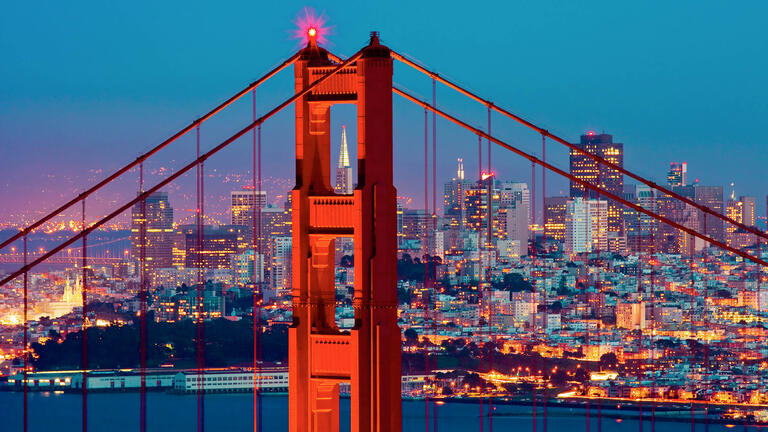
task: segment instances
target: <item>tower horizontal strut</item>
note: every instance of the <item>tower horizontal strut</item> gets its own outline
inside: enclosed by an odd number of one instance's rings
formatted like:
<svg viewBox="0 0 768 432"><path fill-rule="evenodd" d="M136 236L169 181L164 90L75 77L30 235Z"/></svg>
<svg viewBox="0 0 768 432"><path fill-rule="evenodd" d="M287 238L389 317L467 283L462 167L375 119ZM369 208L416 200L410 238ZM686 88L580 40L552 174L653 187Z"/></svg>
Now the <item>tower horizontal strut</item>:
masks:
<svg viewBox="0 0 768 432"><path fill-rule="evenodd" d="M122 213L187 172L236 140L306 94L342 69L355 61L362 55L362 50L358 52L310 84L302 90L286 100L253 122L193 161L157 184L137 196L122 206L78 233L28 264L15 271L0 281L0 287L56 254L75 242L103 225L110 220Z"/></svg>
<svg viewBox="0 0 768 432"><path fill-rule="evenodd" d="M409 66L456 91L521 124L567 147L572 151L585 155L600 164L604 165L648 186L687 204L707 214L711 215L759 237L768 240L768 235L759 230L732 219L669 189L632 172L617 164L585 150L505 109L500 107L470 91L442 77L438 73L431 71L403 55L392 50L391 57Z"/></svg>
<svg viewBox="0 0 768 432"><path fill-rule="evenodd" d="M216 114L281 71L295 62L299 56L299 51L260 78L250 84L245 88L228 99L172 136L116 171L112 174L66 203L30 225L21 230L0 244L0 250L22 237L24 234L32 232L43 224L100 189L131 169L135 167L196 127L203 123Z"/></svg>
<svg viewBox="0 0 768 432"><path fill-rule="evenodd" d="M741 251L726 244L644 208L625 199L604 190L538 158L484 132L441 110L434 107L429 103L421 100L398 88L393 86L394 93L422 107L432 111L446 119L476 134L493 142L501 147L513 152L547 169L599 193L630 208L703 240L762 266L768 266L768 262Z"/></svg>

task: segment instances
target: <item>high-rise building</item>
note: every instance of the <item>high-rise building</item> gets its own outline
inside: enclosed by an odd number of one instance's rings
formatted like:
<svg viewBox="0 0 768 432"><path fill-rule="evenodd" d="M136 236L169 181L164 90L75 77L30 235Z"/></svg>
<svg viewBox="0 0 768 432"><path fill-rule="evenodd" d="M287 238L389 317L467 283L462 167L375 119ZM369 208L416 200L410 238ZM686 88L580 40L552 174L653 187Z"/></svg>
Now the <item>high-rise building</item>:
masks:
<svg viewBox="0 0 768 432"><path fill-rule="evenodd" d="M464 194L466 190L470 185L464 175L463 159L459 157L458 162L457 176L444 184L444 215L448 220L449 226L454 227L461 228L461 223L464 216Z"/></svg>
<svg viewBox="0 0 768 432"><path fill-rule="evenodd" d="M643 329L646 327L645 306L645 302L628 302L618 301L616 307L616 327L620 328L633 330L638 329Z"/></svg>
<svg viewBox="0 0 768 432"><path fill-rule="evenodd" d="M667 184L670 186L685 186L687 183L687 162L670 162L670 169L667 176Z"/></svg>
<svg viewBox="0 0 768 432"><path fill-rule="evenodd" d="M262 208L266 205L267 199L266 191L256 191L253 186L248 186L239 191L231 191L230 196L231 224L236 225L245 226L251 228L253 227L253 219L257 208Z"/></svg>
<svg viewBox="0 0 768 432"><path fill-rule="evenodd" d="M608 219L609 209L607 201L603 200L588 200L590 221L591 223L591 235L592 251L608 251Z"/></svg>
<svg viewBox="0 0 768 432"><path fill-rule="evenodd" d="M740 196L739 201L743 203L742 210L742 218L741 223L745 225L750 227L755 226L756 222L755 210L756 206L756 198L753 196Z"/></svg>
<svg viewBox="0 0 768 432"><path fill-rule="evenodd" d="M242 247L250 244L250 240L246 234L246 228L238 225L228 225L218 226L204 225L202 249L198 251L198 235L197 225L192 224L179 226L178 233L184 237L185 249L185 267L190 268L200 265L206 269L226 269L231 268L233 256L244 251Z"/></svg>
<svg viewBox="0 0 768 432"><path fill-rule="evenodd" d="M131 255L134 260L140 259L141 239L141 226L145 223L144 245L145 255L145 270L151 273L154 269L173 267L173 240L174 236L173 221L173 210L170 205L167 192L154 192L145 199L145 204L137 203L132 209L131 248Z"/></svg>
<svg viewBox="0 0 768 432"><path fill-rule="evenodd" d="M743 218L743 202L730 199L726 203L725 211L728 218L738 222L741 222ZM730 223L726 223L725 226L726 233L731 233L735 232L739 228L735 225Z"/></svg>
<svg viewBox="0 0 768 432"><path fill-rule="evenodd" d="M569 199L568 197L545 197L545 220L544 229L546 238L561 241L565 239L565 234L566 206Z"/></svg>
<svg viewBox="0 0 768 432"><path fill-rule="evenodd" d="M347 140L346 131L345 126L342 126L342 132L338 164L336 170L335 186L334 189L337 194L349 195L353 193L353 188L352 169L350 163Z"/></svg>
<svg viewBox="0 0 768 432"><path fill-rule="evenodd" d="M425 213L424 209L409 209L403 209L402 218L402 234L404 239L415 240L422 239L427 232L428 222L430 218Z"/></svg>
<svg viewBox="0 0 768 432"><path fill-rule="evenodd" d="M566 205L565 227L565 249L566 253L572 254L596 251L606 251L608 246L607 225L607 202L603 200L585 200L579 196L568 201Z"/></svg>
<svg viewBox="0 0 768 432"><path fill-rule="evenodd" d="M274 253L272 258L271 275L271 279L272 285L279 297L285 297L290 295L292 284L292 274L291 270L292 266L292 238L289 236L285 237L276 237L274 240Z"/></svg>
<svg viewBox="0 0 768 432"><path fill-rule="evenodd" d="M513 201L511 206L505 209L506 222L505 227L506 235L506 239L515 242L517 248L512 252L518 256L527 255L528 249L528 240L530 236L529 222L530 212L527 203L520 201Z"/></svg>
<svg viewBox="0 0 768 432"><path fill-rule="evenodd" d="M696 184L694 188L694 194L695 202L708 208L722 215L724 210L723 191L723 186L704 186ZM707 214L706 217L700 218L700 231L706 234L716 240L723 241L725 238L723 221L716 216Z"/></svg>
<svg viewBox="0 0 768 432"><path fill-rule="evenodd" d="M659 224L657 219L640 212L638 219L639 227L639 233L643 240L640 244L646 244L646 247L642 247L637 251L651 253L655 251L655 246L657 242ZM645 209L658 214L657 191L649 186L643 185L637 185L636 190L637 204L641 207Z"/></svg>
<svg viewBox="0 0 768 432"><path fill-rule="evenodd" d="M591 251L591 223L588 206L580 196L568 201L566 206L565 227L565 252L571 254L582 253Z"/></svg>
<svg viewBox="0 0 768 432"><path fill-rule="evenodd" d="M473 183L465 190L464 197L464 212L463 229L482 233L483 237L487 236L488 228L488 214L489 184L491 188L490 196L491 227L493 238L505 238L504 227L507 218L503 215L507 212L500 204L501 198L499 191L495 186L494 178L490 177L479 183Z"/></svg>
<svg viewBox="0 0 768 432"><path fill-rule="evenodd" d="M527 183L517 182L505 182L500 185L498 191L500 208L508 208L522 206L528 209L529 213L527 220L527 224L528 226L532 225L530 207L531 209L530 191Z"/></svg>
<svg viewBox="0 0 768 432"><path fill-rule="evenodd" d="M622 196L624 182L623 175L620 171L610 168L604 164L599 164L588 156L572 149L570 155L570 173L581 180L596 186L600 189L617 196ZM623 168L623 144L613 142L612 135L589 132L585 135L581 135L580 143L574 144L583 151L600 157L618 166ZM620 232L624 226L622 218L623 208L621 204L612 200L608 200L608 229L612 232ZM579 197L586 199L607 199L597 192L586 188L580 184L572 181L570 187L570 194L572 198Z"/></svg>

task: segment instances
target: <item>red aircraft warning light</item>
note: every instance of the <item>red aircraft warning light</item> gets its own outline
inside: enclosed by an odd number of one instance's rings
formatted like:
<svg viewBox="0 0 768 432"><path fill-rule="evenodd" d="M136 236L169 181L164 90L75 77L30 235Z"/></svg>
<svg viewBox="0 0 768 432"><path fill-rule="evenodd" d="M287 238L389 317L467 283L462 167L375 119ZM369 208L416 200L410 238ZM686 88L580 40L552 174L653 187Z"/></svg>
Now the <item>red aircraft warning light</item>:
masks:
<svg viewBox="0 0 768 432"><path fill-rule="evenodd" d="M309 8L305 8L302 13L295 20L296 28L293 32L294 38L302 40L306 43L310 43L323 44L327 42L326 38L333 28L326 25L327 19L324 14L319 14L313 9Z"/></svg>

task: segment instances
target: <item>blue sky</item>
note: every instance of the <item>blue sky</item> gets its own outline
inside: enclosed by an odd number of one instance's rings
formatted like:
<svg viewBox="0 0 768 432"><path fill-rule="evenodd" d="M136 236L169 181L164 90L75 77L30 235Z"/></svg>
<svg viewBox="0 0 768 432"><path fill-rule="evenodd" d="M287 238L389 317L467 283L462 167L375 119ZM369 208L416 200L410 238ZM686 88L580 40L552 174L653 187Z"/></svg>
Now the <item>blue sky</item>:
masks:
<svg viewBox="0 0 768 432"><path fill-rule="evenodd" d="M167 137L293 53L300 45L290 37L293 21L306 5L324 13L333 27L329 49L348 56L366 42L369 30L380 30L383 42L513 111L572 141L588 130L608 132L625 145L625 166L662 183L670 160L688 161L690 175L706 184L726 185L735 181L737 193L758 196L758 214L764 214L768 183L765 171L768 143L768 34L764 29L768 3L691 1L667 2L413 2L164 2L45 1L6 3L0 16L0 192L2 219L36 208L51 208ZM423 112L396 99L395 129L398 189L418 202L423 201L423 154L410 150L423 145ZM293 139L291 110L263 126L265 176L292 177ZM476 172L476 139L443 122L438 122L438 178L445 179L454 172L456 157L464 157L467 172ZM212 146L243 126L251 115L246 99L202 131L204 147ZM245 139L211 162L206 169L224 179L227 173L247 172L250 141ZM485 110L440 87L437 102L476 125L485 125ZM293 89L288 70L256 94L261 113L288 97ZM495 116L493 130L506 140L540 154L539 137ZM529 164L495 150L495 164L501 178L530 181ZM176 143L153 168L180 166L194 155L192 136ZM431 95L431 82L398 65L395 80L418 95ZM135 175L101 195L97 207L121 200L135 190ZM335 136L346 123L354 141L354 110L335 109ZM560 166L567 166L567 152L552 145L547 151ZM548 195L567 190L566 183L548 175ZM211 191L225 193L231 182Z"/></svg>

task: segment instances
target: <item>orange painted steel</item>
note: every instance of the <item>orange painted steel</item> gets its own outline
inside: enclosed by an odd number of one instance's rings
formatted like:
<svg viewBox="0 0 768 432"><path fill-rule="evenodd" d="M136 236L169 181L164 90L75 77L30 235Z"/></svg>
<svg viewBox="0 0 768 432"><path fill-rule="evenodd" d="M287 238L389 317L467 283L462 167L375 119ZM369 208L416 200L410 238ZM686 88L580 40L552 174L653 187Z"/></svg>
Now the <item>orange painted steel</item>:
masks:
<svg viewBox="0 0 768 432"><path fill-rule="evenodd" d="M397 323L396 260L396 191L393 184L392 105L392 61L389 49L379 44L377 35L373 34L369 45L363 49L361 57L295 102L296 152L296 184L292 192L292 279L293 321L289 331L289 431L294 432L317 432L339 430L339 384L349 381L351 392L351 432L396 432L401 430L401 335ZM356 103L358 110L357 185L353 195L339 195L334 192L331 176L330 109L336 103ZM336 237L352 237L354 241L354 297L355 325L350 331L341 331L335 324L335 241ZM296 89L305 88L336 65L333 58L310 37L309 43L294 64Z"/></svg>

